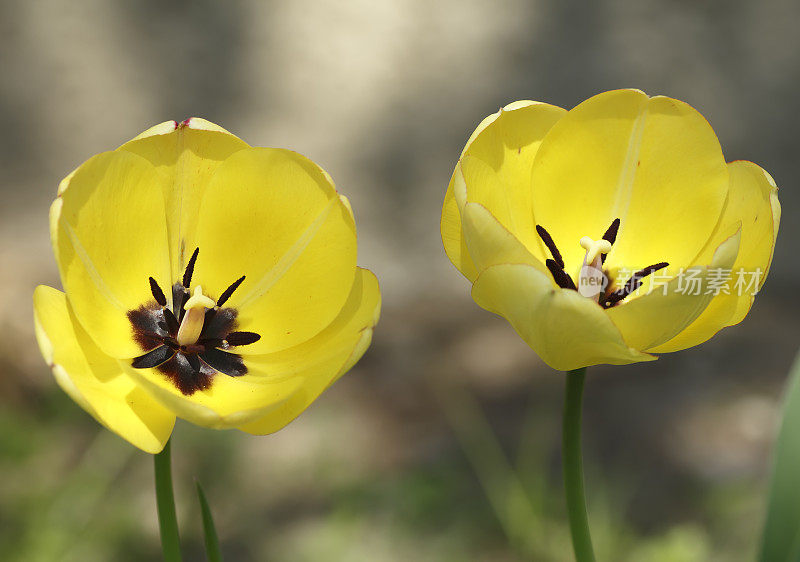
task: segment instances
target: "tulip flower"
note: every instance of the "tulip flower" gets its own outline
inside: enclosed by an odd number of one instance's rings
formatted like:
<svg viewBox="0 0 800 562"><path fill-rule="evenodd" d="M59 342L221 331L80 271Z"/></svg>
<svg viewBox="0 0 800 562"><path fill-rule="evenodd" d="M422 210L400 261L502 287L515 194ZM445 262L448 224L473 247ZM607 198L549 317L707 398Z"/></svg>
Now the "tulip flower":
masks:
<svg viewBox="0 0 800 562"><path fill-rule="evenodd" d="M307 158L288 150L251 147L224 129L194 117L179 124L171 121L155 126L115 150L92 157L61 182L50 215L51 238L64 292L40 285L34 295L36 331L40 347L60 386L100 423L146 452L157 453L165 446L177 416L207 428L236 428L255 435L277 431L302 412L323 390L354 365L368 347L380 307L379 287L373 273L356 266L356 228L348 200L337 192L329 175Z"/></svg>
<svg viewBox="0 0 800 562"><path fill-rule="evenodd" d="M541 358L554 369L569 370L602 363L623 364L656 359L656 354L684 349L704 342L721 329L742 321L764 282L772 257L780 216L777 189L770 175L752 162L738 161L726 164L713 129L697 111L681 101L661 96L651 98L638 90L618 90L596 95L569 111L548 104L525 101L512 103L484 120L469 139L452 176L443 207L441 229L446 254L472 285L472 296L479 306L504 317Z"/></svg>
<svg viewBox="0 0 800 562"><path fill-rule="evenodd" d="M698 112L683 102L663 96L649 97L639 90L619 90L598 94L569 111L547 104L528 101L515 102L483 120L469 139L457 163L445 197L441 222L442 240L449 259L472 284L472 296L478 305L507 319L520 336L549 366L567 372L562 447L566 501L574 552L578 562L592 562L594 558L586 513L580 444L581 407L586 367L597 364L624 364L654 360L658 354L695 346L745 317L770 268L780 217L776 184L767 172L749 161L726 162L711 126Z"/></svg>

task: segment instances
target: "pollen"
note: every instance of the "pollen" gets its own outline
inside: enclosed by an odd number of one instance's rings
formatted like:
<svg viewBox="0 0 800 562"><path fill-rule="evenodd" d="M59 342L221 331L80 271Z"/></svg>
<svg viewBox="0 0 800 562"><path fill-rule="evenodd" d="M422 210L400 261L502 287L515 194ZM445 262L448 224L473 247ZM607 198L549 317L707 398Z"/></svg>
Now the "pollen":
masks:
<svg viewBox="0 0 800 562"><path fill-rule="evenodd" d="M204 322L206 309L214 308L215 302L210 298L202 293L202 286L196 286L194 293L186 302L184 306L186 312L182 320L176 337L178 344L182 346L195 344L198 340L201 334Z"/></svg>

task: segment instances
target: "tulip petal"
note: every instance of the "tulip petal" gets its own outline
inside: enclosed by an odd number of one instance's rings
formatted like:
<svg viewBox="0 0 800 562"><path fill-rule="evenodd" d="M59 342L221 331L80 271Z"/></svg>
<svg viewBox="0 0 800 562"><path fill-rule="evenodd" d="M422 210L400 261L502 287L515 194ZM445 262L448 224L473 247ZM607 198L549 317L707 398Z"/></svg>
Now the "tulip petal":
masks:
<svg viewBox="0 0 800 562"><path fill-rule="evenodd" d="M196 391L189 396L184 396L166 376L153 369L134 369L124 361L120 361L118 365L158 401L181 418L200 426L218 429L232 428L262 416L268 411L279 406L282 402L289 398L302 383L300 380L276 377L272 380L266 380L253 373L238 377L232 377L218 373L214 374L210 388Z"/></svg>
<svg viewBox="0 0 800 562"><path fill-rule="evenodd" d="M742 230L740 252L733 266L730 280L697 319L677 336L652 350L657 353L677 351L705 342L723 328L738 323L743 320L752 305L755 292L759 290L765 281L772 259L780 218L780 209L775 182L769 174L757 165L747 161L737 161L729 164L731 179L729 198L717 231L712 238L712 243L726 233L733 221L740 221Z"/></svg>
<svg viewBox="0 0 800 562"><path fill-rule="evenodd" d="M143 158L127 152L106 152L91 158L71 175L67 184L62 184L62 191L51 207L50 220L52 241L64 288L70 299L70 303L82 325L103 352L114 357L133 357L141 354L141 349L132 337L132 328L127 316L128 312L153 299L148 278L153 277L162 286L170 286L167 238L163 194L166 178Z"/></svg>
<svg viewBox="0 0 800 562"><path fill-rule="evenodd" d="M550 278L533 266L514 264L501 264L490 267L481 273L473 285L472 295L477 304L506 318L527 344L552 368L564 371L602 363L623 364L653 360L654 356L640 352L628 346L619 331L596 303L573 290L556 288Z"/></svg>
<svg viewBox="0 0 800 562"><path fill-rule="evenodd" d="M528 101L519 101L508 105L496 113L484 119L469 139L462 153L462 158L471 157L478 160L492 171L485 183L478 178L470 182L469 171L465 171L471 192L469 200L484 205L502 225L516 236L536 254L537 248L541 251L534 229L535 223L531 210L530 174L534 157L544 137L553 125L566 113L563 109L547 104ZM443 206L441 225L441 233L446 253L455 266L470 280L474 280L478 273L467 252L462 233L461 215L454 191L454 185L459 171L457 167L450 182Z"/></svg>
<svg viewBox="0 0 800 562"><path fill-rule="evenodd" d="M543 273L552 280L552 277L542 261L536 257L483 206L477 203L468 202L462 210L464 238L473 261L481 272L491 266L505 263L524 264L531 265Z"/></svg>
<svg viewBox="0 0 800 562"><path fill-rule="evenodd" d="M377 279L370 271L359 268L352 290L347 302L338 317L326 329L311 340L296 347L274 354L259 356L246 356L247 365L267 376L275 375L289 371L305 381L290 398L261 418L239 427L243 431L256 434L268 434L279 430L298 416L327 388L354 365L362 356L370 344L373 328L378 320L380 305L380 293Z"/></svg>
<svg viewBox="0 0 800 562"><path fill-rule="evenodd" d="M636 269L660 262L667 262L673 267L687 267L712 234L721 213L728 189L728 173L718 140L708 122L695 110L683 102L662 96L650 98L639 90L617 90L594 96L568 112L548 133L535 157L532 175L533 205L537 221L547 228L561 250L570 274L579 269L585 254L578 241L585 235L598 240L616 217L621 219L619 235L605 263L610 268L622 267Z"/></svg>
<svg viewBox="0 0 800 562"><path fill-rule="evenodd" d="M470 281L474 281L478 274L477 268L472 261L466 246L466 243L462 234L461 217L452 189L448 189L445 196L440 226L442 241L446 254L455 267Z"/></svg>
<svg viewBox="0 0 800 562"><path fill-rule="evenodd" d="M46 286L38 286L34 293L34 310L36 334L43 355L50 366L59 385L78 404L104 426L144 451L155 454L161 450L170 436L176 416L154 400L121 370L114 359L104 354L81 327L70 308L64 293Z"/></svg>
<svg viewBox="0 0 800 562"><path fill-rule="evenodd" d="M677 335L693 322L706 308L714 297L706 292L712 270L729 270L736 259L742 234L738 231L718 245L709 267L696 266L693 273L684 270L683 275L677 275L662 287L643 286L640 291L646 294L639 296L631 295L628 299L606 311L607 315L619 329L628 345L640 350L649 351ZM691 274L698 284L687 289L687 279Z"/></svg>
<svg viewBox="0 0 800 562"><path fill-rule="evenodd" d="M194 278L207 294L217 297L239 276L247 276L226 304L239 310L238 329L258 333L262 338L247 349L251 353L268 353L299 344L320 332L340 311L351 289L356 269L356 232L352 216L325 174L313 163L297 153L279 149L249 148L234 154L221 165L207 187L201 207L197 240L200 251Z"/></svg>
<svg viewBox="0 0 800 562"><path fill-rule="evenodd" d="M134 369L121 361L122 367L160 401L180 417L201 426L223 429L243 426L268 417L271 423L281 420L284 425L301 411L300 403L308 404L313 399L311 391L324 382L317 394L342 373L350 357L365 350L356 347L362 340L363 332L370 332L377 319L379 300L377 282L371 273L359 268L350 298L335 321L318 335L301 345L272 354L243 356L249 373L237 378L215 373L209 389L197 391L186 397L163 375L156 370ZM302 401L300 396L307 396L307 402ZM249 350L252 345L240 350ZM365 309L370 313L367 319Z"/></svg>
<svg viewBox="0 0 800 562"><path fill-rule="evenodd" d="M137 154L150 162L169 179L164 185L164 197L166 213L171 271L169 286L180 278L191 254L196 246L196 231L200 205L207 185L220 163L234 153L250 146L219 126L199 118L191 118L180 124L170 121L154 126L117 149Z"/></svg>

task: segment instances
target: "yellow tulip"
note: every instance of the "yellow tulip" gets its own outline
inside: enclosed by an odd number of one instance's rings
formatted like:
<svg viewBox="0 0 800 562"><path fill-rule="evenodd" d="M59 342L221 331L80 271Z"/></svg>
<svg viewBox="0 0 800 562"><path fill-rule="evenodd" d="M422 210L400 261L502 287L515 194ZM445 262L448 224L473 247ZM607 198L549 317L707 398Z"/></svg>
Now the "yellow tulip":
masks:
<svg viewBox="0 0 800 562"><path fill-rule="evenodd" d="M770 267L780 216L776 185L770 175L752 162L737 161L726 164L717 138L707 121L688 104L664 96L649 97L639 90L619 90L598 94L569 111L547 104L528 101L515 102L483 120L469 139L456 166L443 205L441 231L446 254L472 285L472 296L479 306L506 318L522 338L551 367L565 371L601 363L623 364L656 359L656 354L684 349L706 341L721 329L743 320Z"/></svg>
<svg viewBox="0 0 800 562"><path fill-rule="evenodd" d="M380 310L379 286L373 273L356 266L356 231L350 203L337 192L329 175L307 158L288 150L251 147L224 129L194 117L182 123L168 122L155 126L115 150L92 157L61 182L50 215L51 240L65 292L41 285L34 292L35 330L40 347L60 386L101 424L146 452L157 453L165 446L177 416L204 427L239 429L254 434L274 433L300 414L323 390L354 365L368 347Z"/></svg>

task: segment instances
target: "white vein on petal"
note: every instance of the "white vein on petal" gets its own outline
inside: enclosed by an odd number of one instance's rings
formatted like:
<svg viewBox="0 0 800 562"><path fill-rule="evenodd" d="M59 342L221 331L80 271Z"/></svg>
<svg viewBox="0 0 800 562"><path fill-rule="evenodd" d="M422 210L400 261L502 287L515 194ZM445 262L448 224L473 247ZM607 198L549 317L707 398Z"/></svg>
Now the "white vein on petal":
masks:
<svg viewBox="0 0 800 562"><path fill-rule="evenodd" d="M91 258L81 243L77 235L70 224L65 221L64 226L72 244L76 254L83 264L90 278L100 293L104 295L109 302L117 308L123 310L126 308L115 296L105 282L100 274L95 267Z"/></svg>
<svg viewBox="0 0 800 562"><path fill-rule="evenodd" d="M300 257L309 245L328 217L335 204L340 200L334 195L314 220L305 229L292 246L288 248L275 265L266 272L255 284L239 303L238 306L241 310L268 292L288 271Z"/></svg>
<svg viewBox="0 0 800 562"><path fill-rule="evenodd" d="M649 99L647 99L635 121L630 134L624 162L621 169L615 193L615 200L612 207L614 218L621 218L621 227L624 228L625 220L630 203L635 182L644 131L648 115Z"/></svg>

